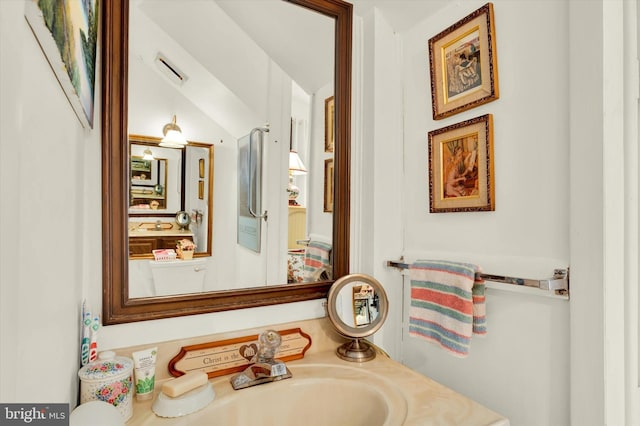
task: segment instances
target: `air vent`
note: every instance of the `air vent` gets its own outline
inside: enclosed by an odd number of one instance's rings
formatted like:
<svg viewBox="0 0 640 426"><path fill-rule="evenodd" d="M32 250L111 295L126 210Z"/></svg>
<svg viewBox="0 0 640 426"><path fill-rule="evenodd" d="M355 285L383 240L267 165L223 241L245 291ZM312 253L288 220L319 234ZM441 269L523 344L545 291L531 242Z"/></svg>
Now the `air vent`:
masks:
<svg viewBox="0 0 640 426"><path fill-rule="evenodd" d="M162 54L158 53L155 60L156 64L162 73L170 79L176 85L180 86L186 82L188 78L180 69Z"/></svg>

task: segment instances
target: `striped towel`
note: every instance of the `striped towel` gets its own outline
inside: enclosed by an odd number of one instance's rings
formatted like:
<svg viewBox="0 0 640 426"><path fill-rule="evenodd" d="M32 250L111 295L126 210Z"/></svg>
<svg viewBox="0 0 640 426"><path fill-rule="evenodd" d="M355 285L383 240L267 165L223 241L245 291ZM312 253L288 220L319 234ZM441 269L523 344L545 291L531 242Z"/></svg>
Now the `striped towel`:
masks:
<svg viewBox="0 0 640 426"><path fill-rule="evenodd" d="M304 257L303 276L305 281L315 281L321 279L323 272L327 275L326 279L331 279L331 264L330 259L331 255L332 245L328 243L314 240L311 240L306 248Z"/></svg>
<svg viewBox="0 0 640 426"><path fill-rule="evenodd" d="M484 281L475 277L480 268L472 264L444 261L430 261L420 260L410 266L411 292L411 300L409 330L410 335L432 341L459 357L467 357L472 334L485 335L486 331Z"/></svg>

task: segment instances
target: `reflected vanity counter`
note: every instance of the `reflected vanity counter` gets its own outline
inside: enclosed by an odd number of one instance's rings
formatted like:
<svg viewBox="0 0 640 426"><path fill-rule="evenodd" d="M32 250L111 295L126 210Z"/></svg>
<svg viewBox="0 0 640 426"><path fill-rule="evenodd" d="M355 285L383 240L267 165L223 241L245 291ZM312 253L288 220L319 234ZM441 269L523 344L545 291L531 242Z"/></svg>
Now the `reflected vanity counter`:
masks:
<svg viewBox="0 0 640 426"><path fill-rule="evenodd" d="M175 249L178 240L185 239L193 240L194 233L189 230L182 230L177 224L168 222L161 222L157 230L155 222L129 222L128 226L129 230L129 248L130 256L150 257L154 249Z"/></svg>
<svg viewBox="0 0 640 426"><path fill-rule="evenodd" d="M342 360L337 357L335 351L345 340L335 332L327 318L271 326L267 326L241 332L227 333L159 344L154 399L158 396L164 382L170 378L167 367L170 361L184 346L229 339L257 334L269 328L280 330L299 328L311 337L312 343L304 358L286 362L293 375L291 379L265 384L242 390L233 390L229 380L232 374L209 379L216 394L215 400L201 410L183 417L161 418L152 412L152 400L134 403L134 414L126 425L198 425L213 422L221 424L248 424L271 425L305 424L316 425L334 424L395 426L406 425L480 425L509 426L508 419L470 399L396 362L378 350L378 356L372 361L357 363ZM130 356L131 352L153 345L117 350L118 355Z"/></svg>

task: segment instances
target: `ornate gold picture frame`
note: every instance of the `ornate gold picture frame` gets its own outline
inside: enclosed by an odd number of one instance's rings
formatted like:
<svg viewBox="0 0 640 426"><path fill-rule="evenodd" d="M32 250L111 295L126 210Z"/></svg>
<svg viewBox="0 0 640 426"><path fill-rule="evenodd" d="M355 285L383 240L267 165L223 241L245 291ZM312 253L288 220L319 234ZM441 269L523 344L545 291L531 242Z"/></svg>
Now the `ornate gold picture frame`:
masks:
<svg viewBox="0 0 640 426"><path fill-rule="evenodd" d="M325 99L325 152L333 152L334 150L335 133L334 128L335 105L334 100L334 95Z"/></svg>
<svg viewBox="0 0 640 426"><path fill-rule="evenodd" d="M495 211L495 201L493 151L493 116L488 114L432 131L428 133L430 213L451 212Z"/></svg>
<svg viewBox="0 0 640 426"><path fill-rule="evenodd" d="M334 161L331 157L331 159L325 159L324 168L324 212L333 212L334 202L333 184L334 178Z"/></svg>
<svg viewBox="0 0 640 426"><path fill-rule="evenodd" d="M496 42L492 3L488 3L430 39L429 44L429 56L431 79L432 105L433 119L438 120L495 100L499 98Z"/></svg>

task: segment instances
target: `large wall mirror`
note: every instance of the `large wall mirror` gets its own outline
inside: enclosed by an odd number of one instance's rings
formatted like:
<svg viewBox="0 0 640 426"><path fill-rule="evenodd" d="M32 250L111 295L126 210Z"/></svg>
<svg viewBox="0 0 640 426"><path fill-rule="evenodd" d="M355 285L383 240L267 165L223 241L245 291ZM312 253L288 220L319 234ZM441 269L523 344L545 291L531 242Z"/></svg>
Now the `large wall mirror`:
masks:
<svg viewBox="0 0 640 426"><path fill-rule="evenodd" d="M349 273L349 225L352 5L340 0L113 0L103 3L103 172L103 323L115 324L325 298L333 281ZM177 237L185 235L199 246L193 259L169 260L154 257L146 251L163 244L170 248ZM162 128L174 118L186 139L199 141L176 151L161 148ZM246 202L258 213L246 221ZM245 235L253 236L249 245Z"/></svg>

